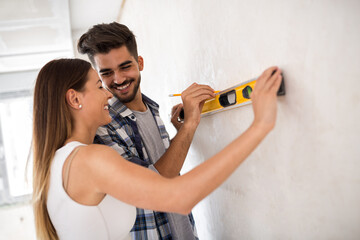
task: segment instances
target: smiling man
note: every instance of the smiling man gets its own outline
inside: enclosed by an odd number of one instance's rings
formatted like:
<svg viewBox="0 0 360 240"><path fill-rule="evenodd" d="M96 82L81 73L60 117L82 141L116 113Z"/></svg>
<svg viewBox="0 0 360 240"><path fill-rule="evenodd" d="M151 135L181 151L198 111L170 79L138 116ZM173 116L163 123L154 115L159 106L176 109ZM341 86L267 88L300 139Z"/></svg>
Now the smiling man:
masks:
<svg viewBox="0 0 360 240"><path fill-rule="evenodd" d="M206 85L193 84L182 93L183 104L178 105L173 108L172 122L178 131L175 137L170 141L169 136L159 115L159 106L153 101L142 93L140 88L141 76L140 72L144 69L144 59L138 55L136 42L134 34L124 25L114 22L109 24L100 24L94 26L82 35L78 43L78 49L80 53L87 54L94 67L107 88L115 96L109 101L110 107L109 111L112 119L111 123L98 129L94 142L107 145L113 148L126 159L134 163L147 167L160 174L167 177L173 177L179 175L197 127L200 121L200 114L204 101L215 96L213 89ZM171 213L165 213L142 209L137 209L137 216L135 224L131 232L133 239L197 239L194 221L192 215L187 216ZM176 122L182 107L185 112L185 118L183 123Z"/></svg>
<svg viewBox="0 0 360 240"><path fill-rule="evenodd" d="M146 110L145 105L142 101L141 91L139 90L141 79L140 71L143 71L143 58L139 55L136 60L125 45L118 48L113 49L106 53L99 53L94 58L94 64L97 68L100 76L109 90L116 96L118 100L124 104L130 109L138 111L142 111Z"/></svg>

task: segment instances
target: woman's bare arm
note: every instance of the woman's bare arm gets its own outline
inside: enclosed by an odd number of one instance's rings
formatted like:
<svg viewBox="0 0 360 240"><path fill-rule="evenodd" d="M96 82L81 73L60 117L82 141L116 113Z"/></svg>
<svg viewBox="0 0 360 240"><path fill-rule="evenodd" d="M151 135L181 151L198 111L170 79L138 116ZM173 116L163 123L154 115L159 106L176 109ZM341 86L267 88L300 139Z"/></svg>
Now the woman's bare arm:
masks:
<svg viewBox="0 0 360 240"><path fill-rule="evenodd" d="M276 117L276 94L281 82L280 70L271 76L272 72L278 68L273 67L268 69L258 79L252 96L254 112L255 116L253 124L239 137L217 154L195 168L183 176L172 178L166 178L147 169L126 161L114 150L106 146L100 145L92 145L85 147L78 152L77 157L78 166L82 165L89 186L92 186L96 193L103 193L108 194L122 201L141 208L150 209L167 212L174 212L185 214L189 212L196 204L224 182L231 174L246 158L256 147L274 126Z"/></svg>

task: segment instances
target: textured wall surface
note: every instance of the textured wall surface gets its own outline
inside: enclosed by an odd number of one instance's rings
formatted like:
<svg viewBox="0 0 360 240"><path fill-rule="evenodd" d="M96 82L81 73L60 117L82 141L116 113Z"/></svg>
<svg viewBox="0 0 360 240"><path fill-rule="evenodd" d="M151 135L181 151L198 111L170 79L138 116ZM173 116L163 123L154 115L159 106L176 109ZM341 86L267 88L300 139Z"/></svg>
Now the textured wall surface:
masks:
<svg viewBox="0 0 360 240"><path fill-rule="evenodd" d="M222 90L257 76L268 66L277 65L283 69L286 82L287 96L279 98L278 119L276 127L246 161L222 186L194 208L200 239L360 239L360 155L359 140L360 126L359 122L360 112L360 1L310 0L292 1L278 0L270 1L262 0L224 1L206 0L190 1L139 0L126 2L120 21L128 25L137 36L140 54L145 59L145 68L142 74L142 91L160 103L162 116L171 134L175 133L169 122L169 112L177 100L168 98L169 93L180 92L194 81L211 85L214 89ZM199 126L185 166L184 172L215 154L247 128L253 119L252 109L250 105L203 118Z"/></svg>

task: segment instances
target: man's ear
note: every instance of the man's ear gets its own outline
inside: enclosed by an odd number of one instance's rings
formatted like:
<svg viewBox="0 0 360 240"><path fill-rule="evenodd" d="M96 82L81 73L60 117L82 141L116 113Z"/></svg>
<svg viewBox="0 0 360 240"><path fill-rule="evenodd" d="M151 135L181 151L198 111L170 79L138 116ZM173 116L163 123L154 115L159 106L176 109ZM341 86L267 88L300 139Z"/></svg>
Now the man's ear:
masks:
<svg viewBox="0 0 360 240"><path fill-rule="evenodd" d="M142 57L140 56L138 56L138 59L139 71L142 71L144 67L144 61Z"/></svg>
<svg viewBox="0 0 360 240"><path fill-rule="evenodd" d="M72 108L76 109L80 109L81 107L81 101L80 101L78 92L73 89L69 89L66 93L66 101L69 105Z"/></svg>

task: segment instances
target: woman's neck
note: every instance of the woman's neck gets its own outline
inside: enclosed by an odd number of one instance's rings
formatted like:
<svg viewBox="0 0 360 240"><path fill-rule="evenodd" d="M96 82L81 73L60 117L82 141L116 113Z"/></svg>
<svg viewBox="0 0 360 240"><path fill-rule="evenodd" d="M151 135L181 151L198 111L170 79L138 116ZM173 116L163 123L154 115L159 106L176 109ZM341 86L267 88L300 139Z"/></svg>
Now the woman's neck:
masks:
<svg viewBox="0 0 360 240"><path fill-rule="evenodd" d="M94 140L97 128L95 129L91 129L87 128L84 126L76 126L76 123L75 125L72 132L70 137L66 140L65 144L69 142L76 141L80 142L84 144L92 144Z"/></svg>

